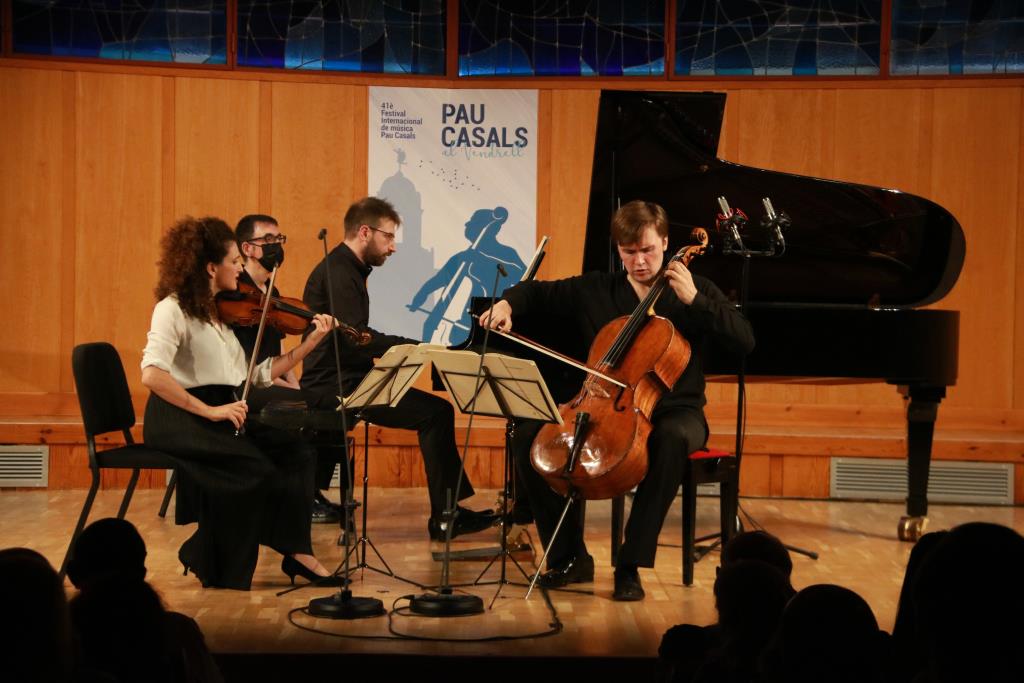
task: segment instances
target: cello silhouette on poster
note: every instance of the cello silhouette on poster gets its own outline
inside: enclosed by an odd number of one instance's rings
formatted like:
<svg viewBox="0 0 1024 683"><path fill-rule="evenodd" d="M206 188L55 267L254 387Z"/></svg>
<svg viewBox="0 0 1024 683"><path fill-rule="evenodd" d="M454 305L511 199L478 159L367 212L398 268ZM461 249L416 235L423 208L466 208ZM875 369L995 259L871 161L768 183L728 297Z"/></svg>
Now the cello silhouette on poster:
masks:
<svg viewBox="0 0 1024 683"><path fill-rule="evenodd" d="M498 281L499 292L519 280L527 267L513 248L498 241L498 234L509 216L507 208L499 206L492 209L482 209L475 211L465 225L465 237L470 243L469 247L453 255L438 272L423 284L408 306L411 311L423 310L428 314L423 327L423 339L439 344L450 345L463 341L469 334L471 323L468 307L472 296L490 296L499 262L506 270L509 276ZM432 309L424 309L423 305L429 295L440 288L441 294Z"/></svg>

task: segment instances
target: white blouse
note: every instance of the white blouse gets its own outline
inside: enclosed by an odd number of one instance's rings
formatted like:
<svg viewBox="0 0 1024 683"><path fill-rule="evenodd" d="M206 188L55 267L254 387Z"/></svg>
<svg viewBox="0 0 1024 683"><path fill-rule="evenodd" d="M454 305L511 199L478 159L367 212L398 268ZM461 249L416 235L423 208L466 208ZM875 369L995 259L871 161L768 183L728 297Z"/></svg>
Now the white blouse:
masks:
<svg viewBox="0 0 1024 683"><path fill-rule="evenodd" d="M141 364L142 368L154 366L168 372L183 388L212 385L240 386L245 380L248 365L244 351L231 328L219 322L203 322L185 315L174 295L170 295L158 302L154 309ZM274 359L270 357L254 368L253 386L264 387L272 385L271 366Z"/></svg>

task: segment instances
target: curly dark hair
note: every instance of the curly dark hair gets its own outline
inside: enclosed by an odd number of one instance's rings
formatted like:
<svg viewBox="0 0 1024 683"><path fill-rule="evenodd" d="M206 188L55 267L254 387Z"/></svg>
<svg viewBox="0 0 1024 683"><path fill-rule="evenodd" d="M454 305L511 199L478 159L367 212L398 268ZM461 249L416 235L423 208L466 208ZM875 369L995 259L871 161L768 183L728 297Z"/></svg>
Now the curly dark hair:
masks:
<svg viewBox="0 0 1024 683"><path fill-rule="evenodd" d="M214 316L214 307L209 274L206 268L208 263L219 264L227 254L231 243L235 241L234 233L224 221L215 217L194 218L188 215L173 225L161 239L161 256L157 263L159 279L154 292L158 301L169 295L176 295L179 304L186 316L205 322L211 322Z"/></svg>

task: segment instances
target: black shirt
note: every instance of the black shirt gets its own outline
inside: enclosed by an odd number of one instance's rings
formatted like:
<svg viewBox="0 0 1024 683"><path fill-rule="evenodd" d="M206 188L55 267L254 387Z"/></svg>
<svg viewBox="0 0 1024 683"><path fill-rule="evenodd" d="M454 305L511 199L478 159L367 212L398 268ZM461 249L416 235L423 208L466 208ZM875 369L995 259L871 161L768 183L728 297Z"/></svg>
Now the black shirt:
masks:
<svg viewBox="0 0 1024 683"><path fill-rule="evenodd" d="M361 331L368 331L373 339L365 346L357 346L348 337L335 331L340 345L340 362L345 392L351 391L373 366L373 359L381 356L394 345L406 343L418 344L418 340L383 333L369 328L369 297L365 282L373 269L361 261L346 244L341 243L329 253L332 294L336 317L341 321ZM337 375L334 358L333 344L330 339L324 339L304 360L301 384L306 391L329 391L337 393ZM329 313L329 299L326 285L328 272L322 259L307 279L302 299L316 313Z"/></svg>
<svg viewBox="0 0 1024 683"><path fill-rule="evenodd" d="M689 363L671 391L664 394L656 409L683 407L702 409L706 402L703 358L709 345L715 343L742 355L753 350L754 338L750 324L710 280L694 274L693 279L698 291L692 304L686 305L679 300L668 285L655 305L655 312L670 321L691 344L692 354ZM602 327L617 317L631 314L641 302L623 270L617 273L594 272L557 281L526 281L506 290L502 296L512 307L514 328L517 315L544 315L562 325L571 326L588 349Z"/></svg>
<svg viewBox="0 0 1024 683"><path fill-rule="evenodd" d="M256 362L261 362L267 358L281 355L281 343L285 335L268 323L265 328ZM258 325L245 326L235 325L232 328L246 355L247 359L251 358L255 346L258 329ZM239 277L239 284L244 283L260 289L247 271L243 269ZM276 286L271 295L277 298L280 294Z"/></svg>

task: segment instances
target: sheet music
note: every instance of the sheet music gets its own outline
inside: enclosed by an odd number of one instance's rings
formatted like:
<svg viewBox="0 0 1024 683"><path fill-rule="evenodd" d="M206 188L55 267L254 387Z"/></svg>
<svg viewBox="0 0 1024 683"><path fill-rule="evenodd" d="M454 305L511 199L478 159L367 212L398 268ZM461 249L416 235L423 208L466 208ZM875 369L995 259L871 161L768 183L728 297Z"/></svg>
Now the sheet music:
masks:
<svg viewBox="0 0 1024 683"><path fill-rule="evenodd" d="M533 361L497 354L485 354L482 363L494 380L511 415L517 417L561 423L558 407L549 392ZM481 355L471 351L453 351L446 350L432 352L430 356L446 387L461 412L500 417L504 417L501 402L484 378L478 378Z"/></svg>
<svg viewBox="0 0 1024 683"><path fill-rule="evenodd" d="M339 408L360 408L370 406L384 406L397 404L416 381L428 360L430 351L443 350L447 347L439 345L425 343L421 344L403 344L394 346L387 350L384 355L374 361L374 366L351 394L343 399Z"/></svg>

